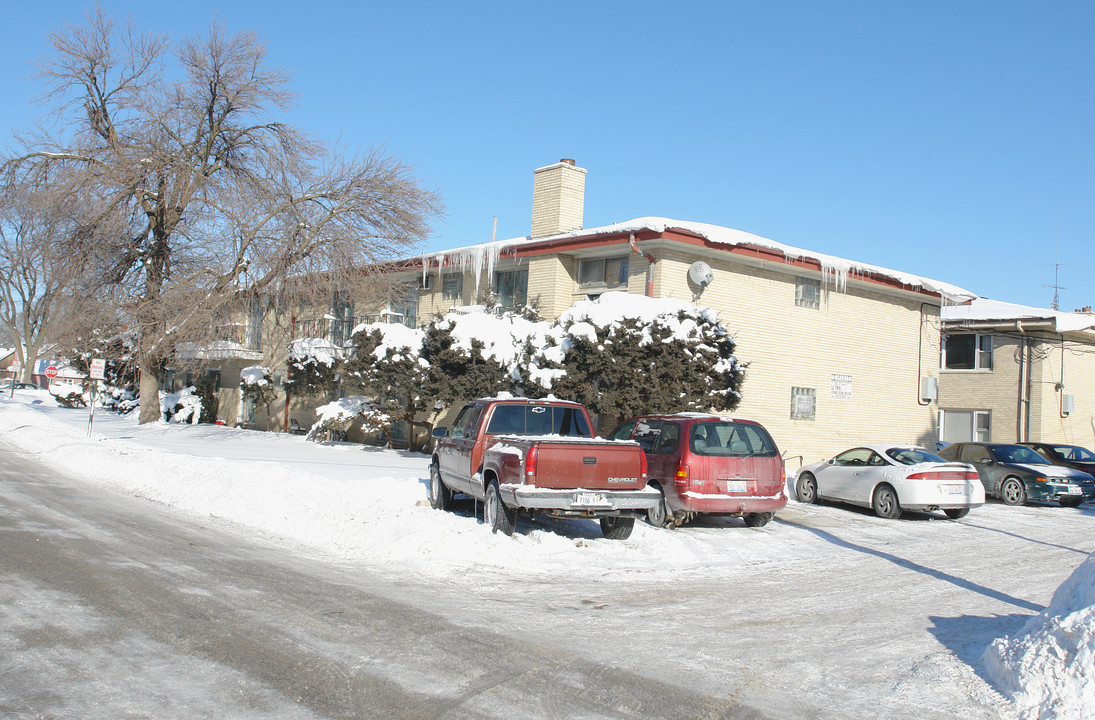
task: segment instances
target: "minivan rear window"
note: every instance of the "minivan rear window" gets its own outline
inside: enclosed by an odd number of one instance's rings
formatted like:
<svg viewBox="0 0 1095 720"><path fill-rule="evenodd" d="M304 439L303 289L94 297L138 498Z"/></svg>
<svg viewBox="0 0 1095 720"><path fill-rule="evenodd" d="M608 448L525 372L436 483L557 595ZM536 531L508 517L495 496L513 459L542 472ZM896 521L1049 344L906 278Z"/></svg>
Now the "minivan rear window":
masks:
<svg viewBox="0 0 1095 720"><path fill-rule="evenodd" d="M769 457L777 454L776 446L770 435L760 426L729 421L697 422L692 426L689 437L689 444L691 453L702 456L746 457L759 456Z"/></svg>

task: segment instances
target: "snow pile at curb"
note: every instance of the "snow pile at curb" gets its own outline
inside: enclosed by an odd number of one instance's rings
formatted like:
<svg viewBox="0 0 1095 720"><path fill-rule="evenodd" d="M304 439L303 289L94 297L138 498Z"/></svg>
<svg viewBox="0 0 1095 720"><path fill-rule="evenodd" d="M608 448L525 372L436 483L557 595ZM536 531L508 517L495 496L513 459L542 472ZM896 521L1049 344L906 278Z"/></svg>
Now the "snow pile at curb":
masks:
<svg viewBox="0 0 1095 720"><path fill-rule="evenodd" d="M989 674L1002 690L1014 700L1020 718L1044 720L1079 720L1092 717L1095 712L1095 641L1095 555L1091 555L1058 589L1046 611L1030 619L1016 636L996 640L983 655Z"/></svg>

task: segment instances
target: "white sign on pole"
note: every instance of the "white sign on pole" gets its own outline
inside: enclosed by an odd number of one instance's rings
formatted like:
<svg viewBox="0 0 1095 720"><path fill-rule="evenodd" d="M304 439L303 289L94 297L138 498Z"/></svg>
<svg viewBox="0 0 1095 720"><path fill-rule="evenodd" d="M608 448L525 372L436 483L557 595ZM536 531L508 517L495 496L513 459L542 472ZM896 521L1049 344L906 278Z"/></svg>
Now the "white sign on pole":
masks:
<svg viewBox="0 0 1095 720"><path fill-rule="evenodd" d="M105 359L92 359L90 366L90 379L100 380L105 379Z"/></svg>

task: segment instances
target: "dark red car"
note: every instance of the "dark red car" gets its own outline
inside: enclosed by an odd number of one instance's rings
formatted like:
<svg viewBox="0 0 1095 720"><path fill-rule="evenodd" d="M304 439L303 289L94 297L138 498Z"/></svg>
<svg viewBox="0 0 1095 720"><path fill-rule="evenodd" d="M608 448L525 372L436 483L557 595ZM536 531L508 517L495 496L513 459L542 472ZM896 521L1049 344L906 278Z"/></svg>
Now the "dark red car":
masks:
<svg viewBox="0 0 1095 720"><path fill-rule="evenodd" d="M662 492L662 502L647 512L648 523L660 527L678 525L697 515L741 516L747 526L758 527L767 524L776 512L786 506L784 463L776 444L764 427L755 421L693 413L643 416L626 421L612 432L610 439L633 439L641 445L647 457L649 484Z"/></svg>

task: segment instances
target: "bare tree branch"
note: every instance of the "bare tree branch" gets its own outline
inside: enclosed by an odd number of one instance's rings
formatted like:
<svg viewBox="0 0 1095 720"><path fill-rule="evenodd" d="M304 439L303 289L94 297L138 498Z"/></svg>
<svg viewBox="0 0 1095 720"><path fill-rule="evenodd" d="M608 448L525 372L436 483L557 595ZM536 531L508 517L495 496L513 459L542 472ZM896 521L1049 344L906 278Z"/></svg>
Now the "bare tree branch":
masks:
<svg viewBox="0 0 1095 720"><path fill-rule="evenodd" d="M286 72L266 67L266 48L253 32L228 33L215 22L205 36L185 39L173 50L165 38L140 35L132 26L118 27L99 9L80 27L65 27L51 36L55 56L40 71L49 89L45 97L62 131L39 130L22 138L24 152L2 166L4 187L42 186L95 208L97 240L90 267L115 286L115 295L141 336L142 393L151 397L142 407L142 421L158 418L158 373L177 342L202 342L212 331L209 318L230 312L241 293L300 293L311 284L328 288L361 273L364 266L400 255L426 236L429 222L442 211L436 195L421 188L410 167L376 149L360 156L329 150L275 116L293 104ZM177 79L167 80L169 67Z"/></svg>

